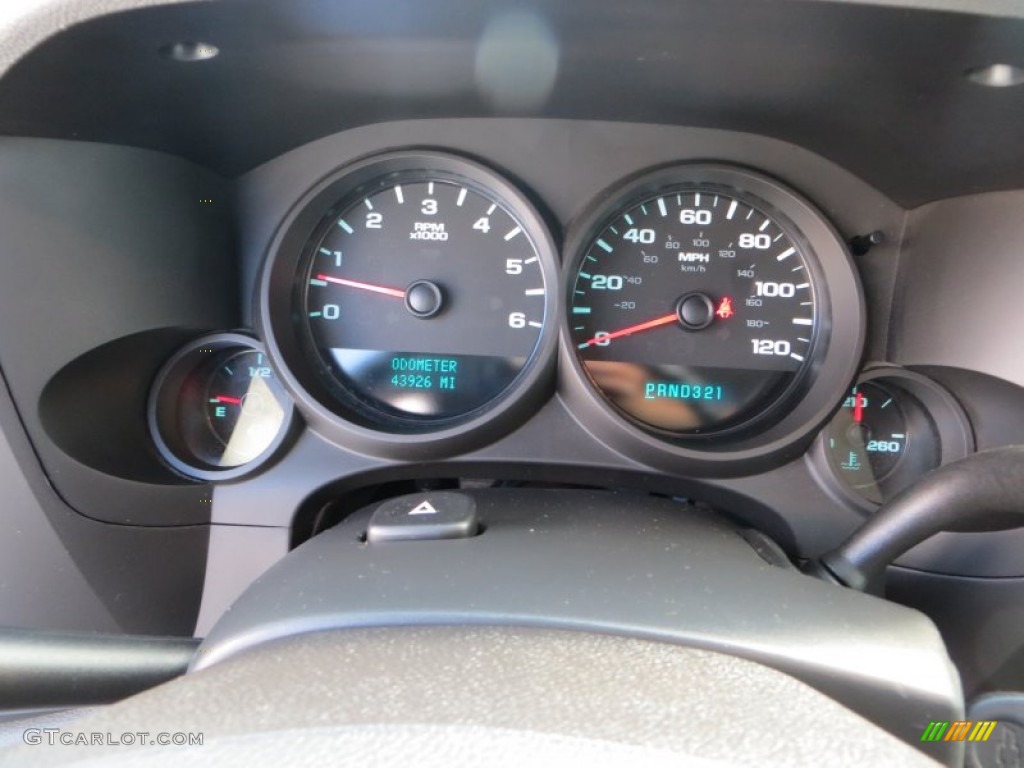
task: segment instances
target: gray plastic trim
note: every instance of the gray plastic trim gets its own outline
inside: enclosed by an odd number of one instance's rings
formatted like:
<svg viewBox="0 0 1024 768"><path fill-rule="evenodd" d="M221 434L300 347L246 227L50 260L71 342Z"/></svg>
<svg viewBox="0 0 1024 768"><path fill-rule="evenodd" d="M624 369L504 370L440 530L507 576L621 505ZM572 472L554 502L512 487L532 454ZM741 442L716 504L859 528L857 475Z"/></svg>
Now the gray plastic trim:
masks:
<svg viewBox="0 0 1024 768"><path fill-rule="evenodd" d="M25 433L0 374L0 486L4 491L4 513L7 526L0 542L0 615L5 625L30 628L151 634L188 635L195 623L201 594L202 566L207 554L207 526L188 526L157 528L108 524L89 519L67 506L49 483Z"/></svg>
<svg viewBox="0 0 1024 768"><path fill-rule="evenodd" d="M769 566L730 525L680 504L641 495L570 491L504 490L474 492L484 533L472 539L368 544L362 540L372 508L358 513L289 554L243 594L206 637L192 668L201 669L275 639L329 628L427 624L509 624L587 630L648 638L717 650L764 663L804 681L906 740L916 740L931 719L959 719L963 706L958 677L933 624L924 615L878 599L819 582L792 571Z"/></svg>
<svg viewBox="0 0 1024 768"><path fill-rule="evenodd" d="M163 485L112 476L81 462L53 442L41 420L40 402L44 388L72 362L115 340L158 329L201 330L236 327L238 308L234 250L230 228L232 194L226 181L184 161L154 152L95 144L2 137L0 141L0 230L3 234L0 280L0 363L22 423L51 482L68 505L89 518L128 525L190 525L209 521L208 489L197 483ZM140 353L124 361L125 370L114 374L142 381L154 376L162 361ZM177 344L173 334L152 335L152 350L159 342L170 356ZM91 401L96 411L126 406L96 398Z"/></svg>
<svg viewBox="0 0 1024 768"><path fill-rule="evenodd" d="M1020 355L1022 314L1019 287L1024 279L1024 266L1020 245L1024 237L1024 190L956 198L928 205L911 212L901 253L899 275L889 330L891 361L909 366L947 366L973 370L1024 386L1024 355Z"/></svg>

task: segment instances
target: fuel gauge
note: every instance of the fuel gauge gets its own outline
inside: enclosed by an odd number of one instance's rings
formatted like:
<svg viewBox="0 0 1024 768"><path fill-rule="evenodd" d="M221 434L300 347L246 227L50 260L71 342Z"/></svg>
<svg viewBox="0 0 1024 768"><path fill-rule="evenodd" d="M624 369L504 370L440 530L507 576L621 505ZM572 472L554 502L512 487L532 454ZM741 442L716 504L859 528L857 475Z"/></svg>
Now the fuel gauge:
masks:
<svg viewBox="0 0 1024 768"><path fill-rule="evenodd" d="M814 463L823 467L830 484L859 506L881 504L913 483L922 475L946 462L966 455L972 446L969 427L962 410L953 398L932 381L916 373L897 368L881 368L867 373L846 395L839 410L824 430L814 455Z"/></svg>
<svg viewBox="0 0 1024 768"><path fill-rule="evenodd" d="M159 374L150 401L150 426L154 441L165 461L184 474L201 479L231 479L252 470L273 453L283 440L291 420L292 406L258 342L240 334L216 334L196 341L175 355Z"/></svg>
<svg viewBox="0 0 1024 768"><path fill-rule="evenodd" d="M219 460L221 465L236 466L250 462L263 452L277 434L285 415L274 373L267 363L263 351L245 350L229 354L214 371L207 386L207 416L211 431L224 450Z"/></svg>

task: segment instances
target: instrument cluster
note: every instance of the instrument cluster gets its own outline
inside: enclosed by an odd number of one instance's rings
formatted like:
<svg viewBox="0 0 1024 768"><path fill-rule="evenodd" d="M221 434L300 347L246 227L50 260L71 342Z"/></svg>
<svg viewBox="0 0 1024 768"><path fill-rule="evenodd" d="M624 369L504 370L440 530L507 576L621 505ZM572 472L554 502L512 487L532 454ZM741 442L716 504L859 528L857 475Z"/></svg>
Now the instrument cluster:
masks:
<svg viewBox="0 0 1024 768"><path fill-rule="evenodd" d="M942 445L915 383L865 380L850 388L861 365L865 331L864 294L848 247L828 218L797 191L761 172L722 163L692 162L655 166L595 192L593 200L561 233L539 199L492 167L465 156L434 150L401 150L372 155L329 172L296 203L280 224L265 255L258 290L256 339L231 334L199 339L167 365L151 396L150 423L158 449L176 471L201 479L231 479L254 470L286 442L293 408L314 431L356 453L394 460L437 459L469 451L499 439L529 418L556 390L573 417L598 440L631 458L667 472L723 477L761 470L798 456L831 419L815 447L816 465L850 504L873 504L942 460ZM902 401L888 410L880 403L889 395Z"/></svg>

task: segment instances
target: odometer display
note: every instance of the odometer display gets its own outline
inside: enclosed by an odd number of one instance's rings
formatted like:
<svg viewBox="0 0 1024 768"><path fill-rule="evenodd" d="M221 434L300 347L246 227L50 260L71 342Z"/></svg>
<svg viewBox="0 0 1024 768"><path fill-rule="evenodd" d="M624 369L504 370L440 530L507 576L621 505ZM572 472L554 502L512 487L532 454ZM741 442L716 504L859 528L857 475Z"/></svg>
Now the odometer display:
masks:
<svg viewBox="0 0 1024 768"><path fill-rule="evenodd" d="M717 434L744 427L780 409L788 393L793 392L815 359L822 322L817 304L816 271L809 245L783 214L754 196L723 185L686 182L631 196L602 220L580 254L569 294L569 333L577 358L597 389L614 408L645 429L678 438Z"/></svg>

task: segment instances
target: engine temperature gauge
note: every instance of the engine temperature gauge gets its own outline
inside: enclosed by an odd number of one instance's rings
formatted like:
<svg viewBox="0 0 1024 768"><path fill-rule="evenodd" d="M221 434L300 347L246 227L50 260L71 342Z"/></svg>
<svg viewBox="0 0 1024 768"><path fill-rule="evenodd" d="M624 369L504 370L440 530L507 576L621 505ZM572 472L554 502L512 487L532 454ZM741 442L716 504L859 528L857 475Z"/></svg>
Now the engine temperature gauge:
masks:
<svg viewBox="0 0 1024 768"><path fill-rule="evenodd" d="M881 502L883 484L895 474L912 444L918 455L912 460L923 472L938 465L938 443L929 424L921 418L914 428L914 432L921 431L920 435L913 435L901 400L905 400L910 396L899 395L879 384L869 382L855 386L845 399L842 408L829 426L828 439L829 454L847 484L860 492L871 501ZM921 407L912 403L907 403L913 410Z"/></svg>
<svg viewBox="0 0 1024 768"><path fill-rule="evenodd" d="M916 481L920 476L946 462L966 454L969 449L969 429L958 405L947 393L925 377L900 369L878 369L864 376L846 395L839 410L825 429L819 442L818 457L826 466L831 479L847 497L858 503L880 504Z"/></svg>

